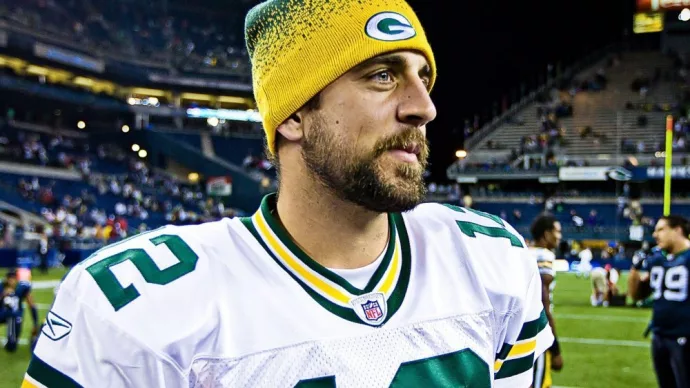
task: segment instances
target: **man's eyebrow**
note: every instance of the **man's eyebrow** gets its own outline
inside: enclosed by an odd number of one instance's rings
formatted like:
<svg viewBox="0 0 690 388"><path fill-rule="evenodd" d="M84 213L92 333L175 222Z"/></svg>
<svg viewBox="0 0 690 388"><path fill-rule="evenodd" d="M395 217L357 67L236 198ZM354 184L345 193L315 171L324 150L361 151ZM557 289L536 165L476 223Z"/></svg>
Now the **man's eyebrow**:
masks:
<svg viewBox="0 0 690 388"><path fill-rule="evenodd" d="M379 65L386 65L390 67L397 68L402 68L407 64L407 60L403 57L397 54L389 54L375 57L367 60L359 64L352 69L357 72L366 70L366 68L373 67Z"/></svg>
<svg viewBox="0 0 690 388"><path fill-rule="evenodd" d="M370 67L373 67L379 65L385 65L399 71L409 65L406 58L398 54L389 54L372 58L361 63L352 69L356 72L361 72ZM425 63L425 65L419 70L418 75L422 78L431 78L431 69L429 65Z"/></svg>

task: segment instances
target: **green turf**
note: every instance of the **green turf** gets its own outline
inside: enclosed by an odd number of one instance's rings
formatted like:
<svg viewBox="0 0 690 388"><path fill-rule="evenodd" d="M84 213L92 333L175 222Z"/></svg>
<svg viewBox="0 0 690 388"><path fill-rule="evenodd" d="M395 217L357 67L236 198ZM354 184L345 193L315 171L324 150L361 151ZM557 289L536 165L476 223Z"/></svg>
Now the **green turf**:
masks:
<svg viewBox="0 0 690 388"><path fill-rule="evenodd" d="M561 346L564 363L562 372L553 372L554 385L568 387L607 387L611 388L636 387L655 387L656 383L651 362L649 347L644 345L650 341L642 336L651 315L651 310L626 307L591 307L589 298L590 290L590 280L578 278L571 274L558 274L556 287L554 292L556 329L559 338L563 338ZM631 346L596 344L587 344L568 342L572 339L577 340L586 339L622 341L629 341ZM625 290L626 276L620 276L619 285Z"/></svg>
<svg viewBox="0 0 690 388"><path fill-rule="evenodd" d="M564 370L553 374L554 386L571 387L604 387L613 388L644 387L655 387L655 382L649 354L648 339L641 338L651 312L647 309L591 307L589 303L589 280L579 279L570 274L558 274L555 295L555 308L557 332L562 341L561 347L564 359ZM16 354L7 354L0 348L0 388L11 387L19 387L30 357L29 347L21 346ZM47 305L52 302L53 289L33 290L34 297L37 303ZM585 344L573 342L584 340L599 342L607 340L626 341L627 346L606 344ZM60 279L65 271L54 270L47 276L34 275L34 279ZM28 314L21 337L28 339L30 333L31 323ZM625 285L625 276L621 276L619 284ZM42 319L47 311L41 309L40 318Z"/></svg>

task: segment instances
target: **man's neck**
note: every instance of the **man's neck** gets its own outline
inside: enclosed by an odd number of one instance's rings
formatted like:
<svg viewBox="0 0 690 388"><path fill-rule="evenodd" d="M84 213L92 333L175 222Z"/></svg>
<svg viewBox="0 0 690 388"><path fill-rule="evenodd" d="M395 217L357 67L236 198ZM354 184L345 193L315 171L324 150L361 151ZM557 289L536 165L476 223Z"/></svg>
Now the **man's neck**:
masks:
<svg viewBox="0 0 690 388"><path fill-rule="evenodd" d="M673 245L672 248L669 253L676 255L690 249L690 240L684 239L682 241L678 243Z"/></svg>
<svg viewBox="0 0 690 388"><path fill-rule="evenodd" d="M351 269L363 267L375 261L386 248L388 240L388 214L372 212L338 198L322 186L314 184L314 187L294 189L282 186L277 202L277 214L281 222L297 245L313 259L325 267L336 269Z"/></svg>
<svg viewBox="0 0 690 388"><path fill-rule="evenodd" d="M540 248L545 249L550 251L551 249L547 247L549 245L541 241L537 241L539 242L535 242L532 246L535 248Z"/></svg>

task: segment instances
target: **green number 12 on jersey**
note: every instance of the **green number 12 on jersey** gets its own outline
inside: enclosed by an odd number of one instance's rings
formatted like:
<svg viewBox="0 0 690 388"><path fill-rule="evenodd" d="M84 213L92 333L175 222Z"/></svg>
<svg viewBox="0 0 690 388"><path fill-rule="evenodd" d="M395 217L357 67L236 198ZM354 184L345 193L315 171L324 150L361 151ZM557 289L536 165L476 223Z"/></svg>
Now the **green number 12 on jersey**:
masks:
<svg viewBox="0 0 690 388"><path fill-rule="evenodd" d="M117 311L138 298L140 294L133 284L123 288L113 273L111 267L129 260L134 264L147 283L165 285L191 272L195 269L198 257L186 243L178 235L161 235L149 240L156 246L163 244L170 250L179 262L165 269L161 270L146 251L140 248L129 249L98 261L86 268L113 307Z"/></svg>

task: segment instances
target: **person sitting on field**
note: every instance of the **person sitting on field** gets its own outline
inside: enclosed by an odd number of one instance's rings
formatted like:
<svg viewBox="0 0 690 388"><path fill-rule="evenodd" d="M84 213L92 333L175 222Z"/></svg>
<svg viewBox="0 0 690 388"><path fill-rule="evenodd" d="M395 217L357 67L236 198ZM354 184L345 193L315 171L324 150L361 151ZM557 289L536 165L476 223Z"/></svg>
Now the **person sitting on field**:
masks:
<svg viewBox="0 0 690 388"><path fill-rule="evenodd" d="M605 268L597 267L591 271L591 279L592 289L591 302L592 306L601 306L608 307L613 297L618 295L619 293L617 286L619 275L618 271L609 264L606 264Z"/></svg>

